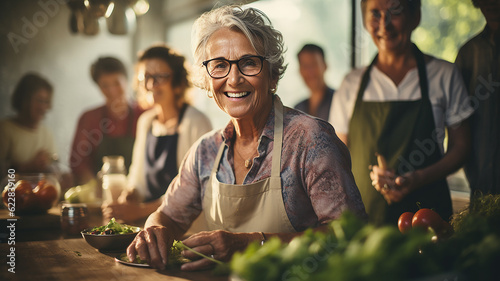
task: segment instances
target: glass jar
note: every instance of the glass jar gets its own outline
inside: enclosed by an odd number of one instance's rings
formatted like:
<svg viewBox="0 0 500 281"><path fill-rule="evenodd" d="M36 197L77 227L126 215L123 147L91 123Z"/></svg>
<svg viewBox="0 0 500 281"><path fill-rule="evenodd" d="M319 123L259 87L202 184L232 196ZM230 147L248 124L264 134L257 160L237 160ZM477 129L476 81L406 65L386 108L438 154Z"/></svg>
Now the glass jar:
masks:
<svg viewBox="0 0 500 281"><path fill-rule="evenodd" d="M118 198L125 189L127 183L125 162L123 156L104 156L103 159L103 165L100 174L102 177L102 203L113 203L118 201Z"/></svg>
<svg viewBox="0 0 500 281"><path fill-rule="evenodd" d="M82 203L75 204L67 203L63 203L61 207L61 226L64 236L73 235L79 235L81 231L89 227L89 215L87 205Z"/></svg>

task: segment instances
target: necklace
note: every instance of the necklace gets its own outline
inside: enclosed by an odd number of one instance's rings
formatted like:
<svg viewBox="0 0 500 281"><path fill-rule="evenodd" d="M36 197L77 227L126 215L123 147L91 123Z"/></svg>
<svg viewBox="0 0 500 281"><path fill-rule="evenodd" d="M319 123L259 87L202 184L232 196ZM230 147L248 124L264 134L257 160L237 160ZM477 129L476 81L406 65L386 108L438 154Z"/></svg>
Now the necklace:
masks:
<svg viewBox="0 0 500 281"><path fill-rule="evenodd" d="M255 152L257 147L254 148L256 149L253 149L254 152L252 154L250 158L246 159L241 154L237 149L232 149L236 151L240 158L244 160L244 165L246 169L250 169L253 163L253 158L255 154Z"/></svg>

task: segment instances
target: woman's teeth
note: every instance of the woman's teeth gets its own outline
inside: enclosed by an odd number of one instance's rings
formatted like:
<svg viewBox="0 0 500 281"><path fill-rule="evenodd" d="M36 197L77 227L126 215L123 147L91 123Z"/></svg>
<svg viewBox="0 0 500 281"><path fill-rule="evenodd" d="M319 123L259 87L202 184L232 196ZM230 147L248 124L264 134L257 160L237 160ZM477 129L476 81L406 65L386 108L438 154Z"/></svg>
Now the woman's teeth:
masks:
<svg viewBox="0 0 500 281"><path fill-rule="evenodd" d="M231 98L240 98L245 96L249 94L251 92L244 92L234 93L226 92L225 95Z"/></svg>

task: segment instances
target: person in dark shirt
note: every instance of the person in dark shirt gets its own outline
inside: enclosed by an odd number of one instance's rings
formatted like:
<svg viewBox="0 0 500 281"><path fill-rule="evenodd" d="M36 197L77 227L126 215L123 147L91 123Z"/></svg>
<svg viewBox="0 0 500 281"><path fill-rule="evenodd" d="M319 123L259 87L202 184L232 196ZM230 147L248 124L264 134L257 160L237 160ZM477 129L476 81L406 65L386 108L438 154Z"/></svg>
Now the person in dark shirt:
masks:
<svg viewBox="0 0 500 281"><path fill-rule="evenodd" d="M500 1L472 0L473 5L480 9L486 20L486 25L483 31L463 45L459 51L455 62L462 75L469 94L470 103L476 109L471 118L471 153L465 165L464 170L471 189L471 196L485 194L500 194L500 141L500 128L499 124L500 114Z"/></svg>
<svg viewBox="0 0 500 281"><path fill-rule="evenodd" d="M300 69L300 73L305 83L310 91L310 97L297 104L294 108L321 119L328 121L329 117L331 103L334 91L335 90L327 86L324 79L324 75L327 69L327 65L325 59L323 50L320 46L313 44L306 44L299 52L297 56L299 61Z"/></svg>
<svg viewBox="0 0 500 281"><path fill-rule="evenodd" d="M112 155L120 155L124 157L127 170L131 162L132 152L136 131L136 124L139 116L144 110L134 102L129 101L127 97L128 85L128 76L124 64L115 57L101 57L91 65L91 74L92 78L99 88L106 102L102 105L84 112L80 117L75 132L69 161L76 184L84 184L95 178L103 164L102 160L103 156Z"/></svg>

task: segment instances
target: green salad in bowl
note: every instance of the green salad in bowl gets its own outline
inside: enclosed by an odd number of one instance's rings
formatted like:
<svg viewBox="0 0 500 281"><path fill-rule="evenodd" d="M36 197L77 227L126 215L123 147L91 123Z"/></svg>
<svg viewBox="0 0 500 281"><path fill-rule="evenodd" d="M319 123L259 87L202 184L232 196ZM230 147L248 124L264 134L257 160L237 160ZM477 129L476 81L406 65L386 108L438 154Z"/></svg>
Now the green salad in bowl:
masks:
<svg viewBox="0 0 500 281"><path fill-rule="evenodd" d="M121 251L127 248L141 229L140 227L132 226L125 224L121 224L117 222L113 217L108 224L102 226L94 227L90 229L87 229L81 232L83 237L88 244L101 251Z"/></svg>
<svg viewBox="0 0 500 281"><path fill-rule="evenodd" d="M88 231L88 234L99 235L103 235L124 234L135 233L140 231L141 229L138 227L132 226L125 224L121 224L117 222L116 222L115 218L112 218L109 222L108 224L102 226L94 227Z"/></svg>

